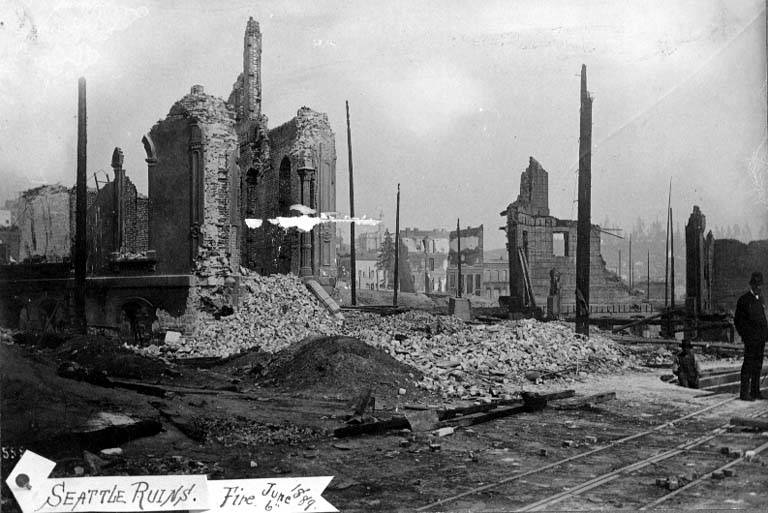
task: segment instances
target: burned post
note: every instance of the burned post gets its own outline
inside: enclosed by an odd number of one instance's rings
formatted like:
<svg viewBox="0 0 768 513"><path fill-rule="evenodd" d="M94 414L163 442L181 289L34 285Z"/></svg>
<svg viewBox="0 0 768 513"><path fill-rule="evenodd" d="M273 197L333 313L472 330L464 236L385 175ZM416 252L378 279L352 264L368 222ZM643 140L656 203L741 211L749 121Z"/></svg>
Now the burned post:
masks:
<svg viewBox="0 0 768 513"><path fill-rule="evenodd" d="M398 301L399 275L399 256L400 246L399 242L400 240L399 225L400 203L400 185L398 182L397 188L396 211L395 245L395 255L394 278L394 284L393 305L397 307Z"/></svg>
<svg viewBox="0 0 768 513"><path fill-rule="evenodd" d="M75 288L74 295L75 317L75 330L82 333L87 333L87 323L85 303L86 293L86 268L87 256L86 233L87 199L86 177L87 157L87 124L86 101L86 83L85 78L81 77L78 82L78 112L77 151L76 204L75 262Z"/></svg>
<svg viewBox="0 0 768 513"><path fill-rule="evenodd" d="M461 256L461 240L460 221L457 217L457 297L462 297L462 279Z"/></svg>
<svg viewBox="0 0 768 513"><path fill-rule="evenodd" d="M349 109L349 102L346 101L347 140L348 146L349 189L350 203L350 218L354 219L354 195L353 166L351 140L351 133ZM356 247L355 224L354 220L350 224L350 266L351 288L351 303L353 306L357 304L356 283Z"/></svg>
<svg viewBox="0 0 768 513"><path fill-rule="evenodd" d="M577 253L576 260L576 332L585 335L589 336L589 298L590 264L591 208L591 149L592 115L592 98L587 89L586 65L582 65L581 74L581 87L580 96L581 102L580 117L579 160L578 191Z"/></svg>

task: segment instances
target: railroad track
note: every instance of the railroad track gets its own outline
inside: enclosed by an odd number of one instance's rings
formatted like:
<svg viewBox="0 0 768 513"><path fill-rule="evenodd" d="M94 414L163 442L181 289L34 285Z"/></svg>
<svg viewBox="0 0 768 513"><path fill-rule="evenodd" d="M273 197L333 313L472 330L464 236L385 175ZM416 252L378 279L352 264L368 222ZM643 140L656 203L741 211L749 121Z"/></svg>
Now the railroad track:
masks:
<svg viewBox="0 0 768 513"><path fill-rule="evenodd" d="M689 451L700 453L696 448L714 440L719 436L726 435L731 424L727 423L704 432L694 438L668 448L651 456L620 467L569 487L562 491L516 508L516 511L537 511L548 509L567 499L578 497L602 486L628 476L647 467L656 466L673 458ZM521 480L527 476L555 470L571 462L582 459L623 446L629 442L636 441L687 420L692 419L737 399L733 397L674 419L644 431L617 439L605 445L526 471L517 473L493 483L487 484L426 505L415 511L423 511L504 487L517 480L519 484L532 484ZM710 470L700 477L669 493L647 504L638 504L645 509L651 508L708 479L712 472L729 468L743 461L743 456ZM768 414L768 408L751 413L752 418ZM758 453L768 449L768 442L752 449Z"/></svg>

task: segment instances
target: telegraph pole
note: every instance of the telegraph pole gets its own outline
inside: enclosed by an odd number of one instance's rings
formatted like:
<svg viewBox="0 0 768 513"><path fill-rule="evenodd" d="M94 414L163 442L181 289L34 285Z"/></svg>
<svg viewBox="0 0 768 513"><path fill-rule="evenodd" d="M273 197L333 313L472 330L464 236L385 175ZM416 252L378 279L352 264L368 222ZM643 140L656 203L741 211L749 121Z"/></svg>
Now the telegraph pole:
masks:
<svg viewBox="0 0 768 513"><path fill-rule="evenodd" d="M74 295L75 317L75 329L82 334L87 334L87 322L85 302L86 298L86 269L87 255L86 232L87 196L86 175L87 137L86 88L85 77L80 77L78 83L78 120L77 145L76 206L75 261L75 286Z"/></svg>
<svg viewBox="0 0 768 513"><path fill-rule="evenodd" d="M648 249L647 258L647 299L650 303L650 249Z"/></svg>
<svg viewBox="0 0 768 513"><path fill-rule="evenodd" d="M348 144L349 189L350 203L350 216L353 220L350 224L350 236L351 240L350 247L350 262L351 284L351 303L353 306L357 304L356 287L356 243L354 215L354 195L352 151L351 140L351 132L349 110L349 102L346 101L347 140Z"/></svg>
<svg viewBox="0 0 768 513"><path fill-rule="evenodd" d="M671 253L670 276L670 304L673 311L675 307L675 268L674 245L673 213L671 206L669 210L670 234L670 247Z"/></svg>
<svg viewBox="0 0 768 513"><path fill-rule="evenodd" d="M591 207L591 149L592 127L592 98L587 89L587 81L586 66L582 65L581 71L579 161L578 188L577 254L576 263L576 332L589 337L589 299L590 263Z"/></svg>
<svg viewBox="0 0 768 513"><path fill-rule="evenodd" d="M457 217L457 274L457 297L462 298L462 275L461 260L460 225L460 221Z"/></svg>
<svg viewBox="0 0 768 513"><path fill-rule="evenodd" d="M629 241L628 272L628 276L630 292L631 293L633 285L633 271L632 248L632 243L631 232L629 236Z"/></svg>
<svg viewBox="0 0 768 513"><path fill-rule="evenodd" d="M394 281L394 285L393 306L397 306L398 299L399 277L399 226L400 204L400 185L398 182L397 187L396 214L395 245L395 258Z"/></svg>

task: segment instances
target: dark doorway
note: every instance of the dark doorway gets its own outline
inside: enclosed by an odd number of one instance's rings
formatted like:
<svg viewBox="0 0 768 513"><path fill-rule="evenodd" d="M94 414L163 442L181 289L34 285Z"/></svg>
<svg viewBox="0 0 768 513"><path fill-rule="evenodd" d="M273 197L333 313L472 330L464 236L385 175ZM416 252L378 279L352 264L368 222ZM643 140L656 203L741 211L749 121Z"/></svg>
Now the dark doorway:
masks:
<svg viewBox="0 0 768 513"><path fill-rule="evenodd" d="M129 343L141 346L151 344L153 335L153 324L156 319L155 313L155 309L152 304L145 300L140 298L136 298L124 304L121 309L119 323L119 330L121 338Z"/></svg>

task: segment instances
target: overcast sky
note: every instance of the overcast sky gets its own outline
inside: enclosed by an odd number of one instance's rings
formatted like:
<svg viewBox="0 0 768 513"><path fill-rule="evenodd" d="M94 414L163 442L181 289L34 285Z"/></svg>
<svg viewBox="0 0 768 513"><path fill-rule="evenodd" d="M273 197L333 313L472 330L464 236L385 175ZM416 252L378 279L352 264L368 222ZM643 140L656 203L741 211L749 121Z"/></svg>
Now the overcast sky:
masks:
<svg viewBox="0 0 768 513"><path fill-rule="evenodd" d="M486 249L503 246L500 211L518 195L520 175L533 155L549 173L551 212L560 218L575 218L579 114L579 70L586 63L590 89L594 96L592 220L629 228L639 215L649 220L664 218L670 177L676 218L682 226L695 203L701 206L710 226L750 222L754 235L768 219L765 14L762 0L440 1L345 1L1 0L0 19L0 199L44 183L74 184L76 163L77 77L88 78L88 172L108 171L113 147L123 147L128 176L145 192L147 180L141 138L193 84L203 84L208 93L226 98L242 66L242 35L249 15L259 20L263 36L263 108L272 128L290 119L303 104L329 114L337 145L337 205L340 212L349 212L344 100L351 101L357 215L376 216L383 209L386 224L393 227L396 183L402 187L401 227L453 227L459 215L463 225L486 225Z"/></svg>

